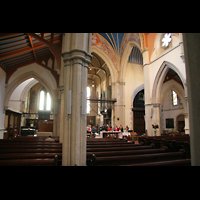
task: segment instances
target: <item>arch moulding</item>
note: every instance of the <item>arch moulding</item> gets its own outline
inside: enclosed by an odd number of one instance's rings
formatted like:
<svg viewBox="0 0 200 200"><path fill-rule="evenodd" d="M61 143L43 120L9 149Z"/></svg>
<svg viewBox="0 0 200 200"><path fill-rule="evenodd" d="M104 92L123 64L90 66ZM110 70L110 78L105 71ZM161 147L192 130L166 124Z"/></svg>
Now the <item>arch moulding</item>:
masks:
<svg viewBox="0 0 200 200"><path fill-rule="evenodd" d="M51 85L45 78L46 77L41 76L41 75L34 71L30 71L28 72L16 77L9 85L9 82L6 88L5 95L4 107L6 108L8 105L9 100L11 95L18 85L27 80L31 78L34 78L42 84L47 90L51 95L52 97L53 102L55 102L56 98L56 91L58 90L54 90Z"/></svg>
<svg viewBox="0 0 200 200"><path fill-rule="evenodd" d="M185 113L189 112L187 110L187 103L185 97L184 99L183 91L182 87L177 83L174 81L170 81L170 86L169 84L167 88L164 88L166 89L162 92L161 97L161 103L163 99L163 98L168 91L173 90L177 93L178 96L181 100L183 104L184 112ZM182 88L182 92L181 90Z"/></svg>
<svg viewBox="0 0 200 200"><path fill-rule="evenodd" d="M126 70L128 62L128 58L130 54L133 47L136 46L141 52L141 48L140 46L137 42L133 41L129 41L124 51L121 63L121 69L120 78L121 82L125 82L125 78Z"/></svg>
<svg viewBox="0 0 200 200"><path fill-rule="evenodd" d="M133 93L131 97L131 102L133 103L134 100L136 95L137 95L137 93L144 89L144 84L142 84L136 88Z"/></svg>
<svg viewBox="0 0 200 200"><path fill-rule="evenodd" d="M177 67L175 66L171 63L167 61L164 61L160 67L157 73L153 84L152 95L152 102L155 103L160 103L161 101L161 92L164 79L167 73L169 68L170 68L176 72L180 78L182 82L184 87L185 97L187 97L187 92L186 81L184 77Z"/></svg>
<svg viewBox="0 0 200 200"><path fill-rule="evenodd" d="M104 60L110 71L111 75L111 79L112 81L110 82L117 82L118 78L117 72L116 69L113 64L109 57L105 54L106 53L97 47L96 46L92 46L91 52L93 52L97 54Z"/></svg>

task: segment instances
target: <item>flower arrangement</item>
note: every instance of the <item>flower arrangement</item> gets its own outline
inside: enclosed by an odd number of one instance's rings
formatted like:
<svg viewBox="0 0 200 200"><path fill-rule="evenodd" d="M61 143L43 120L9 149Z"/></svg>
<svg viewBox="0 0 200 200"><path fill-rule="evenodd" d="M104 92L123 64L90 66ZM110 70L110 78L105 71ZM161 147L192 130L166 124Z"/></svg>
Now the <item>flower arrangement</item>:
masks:
<svg viewBox="0 0 200 200"><path fill-rule="evenodd" d="M154 124L156 123L152 124L152 127L155 129L159 128L158 124Z"/></svg>
<svg viewBox="0 0 200 200"><path fill-rule="evenodd" d="M156 129L159 128L158 124L154 123L155 124L152 124L153 129L154 127L154 133L156 137Z"/></svg>

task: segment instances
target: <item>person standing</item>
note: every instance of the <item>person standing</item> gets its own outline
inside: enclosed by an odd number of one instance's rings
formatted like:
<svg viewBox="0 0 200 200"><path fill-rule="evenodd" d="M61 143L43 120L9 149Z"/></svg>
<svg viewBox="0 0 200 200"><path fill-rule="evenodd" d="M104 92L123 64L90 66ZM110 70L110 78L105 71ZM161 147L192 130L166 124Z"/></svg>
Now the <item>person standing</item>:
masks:
<svg viewBox="0 0 200 200"><path fill-rule="evenodd" d="M95 126L93 126L92 131L92 135L95 139L95 133L96 131Z"/></svg>

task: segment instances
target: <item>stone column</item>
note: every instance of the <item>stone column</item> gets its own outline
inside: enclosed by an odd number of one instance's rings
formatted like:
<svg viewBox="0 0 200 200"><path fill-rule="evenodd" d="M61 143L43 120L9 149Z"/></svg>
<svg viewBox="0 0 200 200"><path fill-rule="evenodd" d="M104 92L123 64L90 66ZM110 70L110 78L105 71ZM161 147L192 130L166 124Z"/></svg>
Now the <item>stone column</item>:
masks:
<svg viewBox="0 0 200 200"><path fill-rule="evenodd" d="M62 54L65 67L64 72L64 102L63 125L63 132L62 165L65 166L82 166L86 165L86 99L87 77L87 71L92 57L90 53L90 46L91 34L79 33L73 33L67 36L66 41L71 44L69 48L70 50L63 53ZM69 36L72 40L70 42Z"/></svg>
<svg viewBox="0 0 200 200"><path fill-rule="evenodd" d="M182 59L185 64L184 48L183 43L183 37L182 33L179 33L179 37L180 51L180 56Z"/></svg>
<svg viewBox="0 0 200 200"><path fill-rule="evenodd" d="M58 121L59 125L59 131L60 143L63 143L63 122L64 106L64 86L59 86L60 95L59 106L58 108L59 112L58 111L59 117L59 123Z"/></svg>
<svg viewBox="0 0 200 200"><path fill-rule="evenodd" d="M150 136L152 136L153 132L152 131L152 110L153 108L152 103L150 97L150 85L149 68L149 52L148 48L144 48L142 51L143 56L143 60L144 78L144 87L145 105L145 129L147 130L147 134Z"/></svg>
<svg viewBox="0 0 200 200"><path fill-rule="evenodd" d="M200 166L200 130L200 125L199 121L200 117L200 97L199 93L200 79L199 77L200 73L200 69L199 65L200 61L200 50L199 46L200 42L200 34L198 33L183 33L184 51L186 67L187 80L188 96L189 114L190 138L191 158L191 162L192 166Z"/></svg>
<svg viewBox="0 0 200 200"><path fill-rule="evenodd" d="M185 134L190 134L189 129L189 122L188 113L184 113L185 119L185 125L184 130L185 128Z"/></svg>
<svg viewBox="0 0 200 200"><path fill-rule="evenodd" d="M125 82L113 82L112 85L112 98L116 98L117 102L114 103L114 108L112 110L113 115L112 118L113 119L112 125L113 127L115 123L117 126L122 125L124 128L127 125L125 121L125 109L124 98L125 98L123 94L124 94Z"/></svg>
<svg viewBox="0 0 200 200"><path fill-rule="evenodd" d="M6 74L2 69L1 67L0 69L0 139L3 139L4 137L4 126L5 114L4 105L5 89L5 84Z"/></svg>
<svg viewBox="0 0 200 200"><path fill-rule="evenodd" d="M156 128L156 136L160 136L161 134L160 129L160 104L158 103L154 104L153 105L153 117L152 124L158 124L158 128L159 127L157 130ZM151 135L155 136L155 133L153 128L152 126L153 132L153 134Z"/></svg>

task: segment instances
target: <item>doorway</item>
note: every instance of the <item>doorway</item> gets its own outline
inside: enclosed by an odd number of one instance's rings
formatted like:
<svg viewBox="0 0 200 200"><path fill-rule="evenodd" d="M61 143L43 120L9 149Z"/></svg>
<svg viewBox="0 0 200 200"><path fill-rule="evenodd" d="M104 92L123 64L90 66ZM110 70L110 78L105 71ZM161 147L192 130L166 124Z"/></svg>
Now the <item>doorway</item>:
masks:
<svg viewBox="0 0 200 200"><path fill-rule="evenodd" d="M182 114L178 116L176 122L177 120L177 130L178 130L180 134L184 134L185 132L185 128L184 130L185 126L185 119L183 114Z"/></svg>
<svg viewBox="0 0 200 200"><path fill-rule="evenodd" d="M133 122L134 132L135 132L139 135L143 135L141 134L145 133L145 122L144 117L145 113L144 100L144 89L140 91L139 91L135 97L133 103L133 110L132 108L133 114Z"/></svg>

